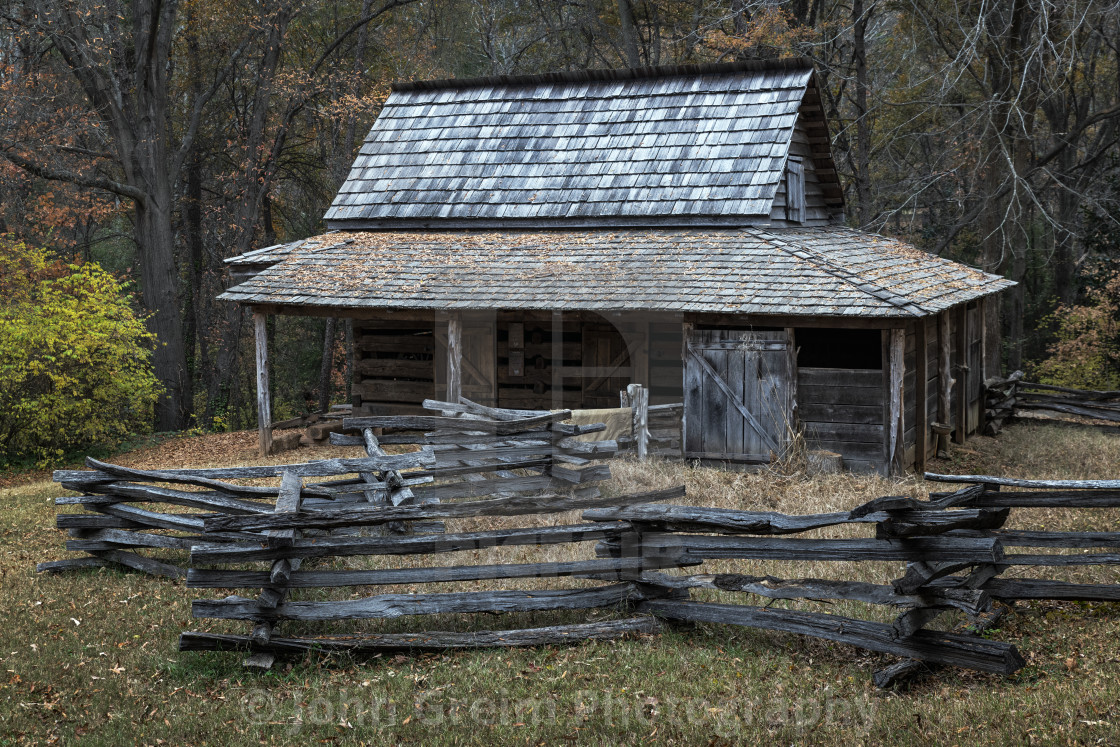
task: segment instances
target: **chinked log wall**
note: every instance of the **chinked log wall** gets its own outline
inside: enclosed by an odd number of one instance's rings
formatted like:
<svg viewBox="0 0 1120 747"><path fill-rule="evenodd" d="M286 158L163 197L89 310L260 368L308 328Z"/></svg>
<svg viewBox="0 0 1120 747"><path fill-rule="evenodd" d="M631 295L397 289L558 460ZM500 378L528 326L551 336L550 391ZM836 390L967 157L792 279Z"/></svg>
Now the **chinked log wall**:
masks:
<svg viewBox="0 0 1120 747"><path fill-rule="evenodd" d="M355 320L353 398L356 415L421 414L420 401L447 393L449 318L460 320L460 394L483 405L520 409L545 407L596 408L615 406L618 391L635 382L650 388L652 405L681 401L680 322L634 321L568 313L558 320L549 312L498 312L487 315L460 314L420 319L406 315L396 320ZM627 339L634 348L627 350Z"/></svg>
<svg viewBox="0 0 1120 747"><path fill-rule="evenodd" d="M419 414L421 400L451 392L445 398L455 400L458 393L485 405L513 408L569 407L610 407L616 392L631 382L648 386L651 406L679 402L682 396L681 323L673 320L639 321L620 319L609 322L594 314L498 311L483 318L464 313L442 317L404 314L394 321L358 320L355 327L354 414ZM950 436L959 443L983 426L981 382L991 371L993 337L985 330L996 305L983 299L910 323L898 337L884 329L882 369L801 368L797 378L797 401L810 445L843 454L846 464L855 471L924 470L928 458L947 448ZM721 315L706 322L749 327L765 320ZM261 424L262 450L268 447L269 431L266 417ZM447 336L455 318L459 333L453 346ZM447 350L454 348L460 360L453 364ZM856 396L854 402L833 394ZM861 381L838 382L837 377Z"/></svg>

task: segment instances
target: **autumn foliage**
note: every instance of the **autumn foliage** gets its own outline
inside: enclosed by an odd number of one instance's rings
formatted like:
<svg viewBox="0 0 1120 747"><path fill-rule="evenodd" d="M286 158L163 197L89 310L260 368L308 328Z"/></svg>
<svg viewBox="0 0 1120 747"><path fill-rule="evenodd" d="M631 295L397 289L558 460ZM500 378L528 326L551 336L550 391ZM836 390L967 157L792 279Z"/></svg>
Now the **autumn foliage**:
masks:
<svg viewBox="0 0 1120 747"><path fill-rule="evenodd" d="M1099 287L1090 290L1084 303L1076 305L1060 306L1051 317L1057 328L1055 341L1049 346L1047 358L1040 364L1038 373L1044 383L1087 389L1120 389L1120 272L1115 272Z"/></svg>
<svg viewBox="0 0 1120 747"><path fill-rule="evenodd" d="M159 392L150 362L153 337L130 307L130 299L121 283L94 263L70 264L52 261L47 252L0 235L0 464L34 461L45 465L73 449L98 444L113 445L131 433L150 427L153 407Z"/></svg>

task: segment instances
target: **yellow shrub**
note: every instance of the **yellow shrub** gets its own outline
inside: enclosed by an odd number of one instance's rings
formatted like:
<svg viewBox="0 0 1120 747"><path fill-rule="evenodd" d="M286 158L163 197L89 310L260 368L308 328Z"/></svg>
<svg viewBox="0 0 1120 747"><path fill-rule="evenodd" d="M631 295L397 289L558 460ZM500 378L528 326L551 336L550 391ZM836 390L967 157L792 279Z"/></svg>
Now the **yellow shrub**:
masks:
<svg viewBox="0 0 1120 747"><path fill-rule="evenodd" d="M71 265L50 262L46 252L0 235L0 464L33 461L43 466L71 450L96 444L111 446L132 433L150 428L153 407L160 390L149 363L154 337L130 308L129 298L118 281L94 263Z"/></svg>

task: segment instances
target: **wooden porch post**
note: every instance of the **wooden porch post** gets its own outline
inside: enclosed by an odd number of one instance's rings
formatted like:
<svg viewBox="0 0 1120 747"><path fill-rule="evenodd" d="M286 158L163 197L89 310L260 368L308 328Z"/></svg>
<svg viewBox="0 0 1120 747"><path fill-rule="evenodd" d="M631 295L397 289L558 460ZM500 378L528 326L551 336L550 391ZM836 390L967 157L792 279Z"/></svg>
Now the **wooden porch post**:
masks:
<svg viewBox="0 0 1120 747"><path fill-rule="evenodd" d="M649 438L648 423L648 409L649 389L639 384L629 384L626 390L629 401L629 405L632 409L632 424L631 431L636 447L638 460L643 461L647 460Z"/></svg>
<svg viewBox="0 0 1120 747"><path fill-rule="evenodd" d="M890 329L889 356L889 409L890 415L888 456L889 460L889 475L901 475L904 471L904 437L905 433L904 420L904 384L905 346L906 330L902 328Z"/></svg>
<svg viewBox="0 0 1120 747"><path fill-rule="evenodd" d="M551 386L552 409L564 409L563 374L562 370L564 363L563 324L563 312L553 310L552 315L552 344L551 365L552 369Z"/></svg>
<svg viewBox="0 0 1120 747"><path fill-rule="evenodd" d="M986 427L986 394L984 383L990 377L988 361L988 345L987 312L988 297L982 297L979 301L978 306L980 341L980 370L976 373L981 384L980 399L978 410L978 419L976 433L984 434Z"/></svg>
<svg viewBox="0 0 1120 747"><path fill-rule="evenodd" d="M951 375L950 352L951 327L948 310L938 315L939 350L938 405L938 423L947 426L951 424L950 404L951 398L951 390L954 383ZM938 455L948 451L949 435L939 433L937 437L937 447Z"/></svg>
<svg viewBox="0 0 1120 747"><path fill-rule="evenodd" d="M916 328L916 362L915 399L916 403L915 418L916 433L915 438L915 470L920 474L925 472L927 459L929 430L927 402L928 398L928 362L927 319L922 318L917 321Z"/></svg>
<svg viewBox="0 0 1120 747"><path fill-rule="evenodd" d="M448 317L446 402L459 403L461 399L462 343L462 314L457 312L451 312Z"/></svg>
<svg viewBox="0 0 1120 747"><path fill-rule="evenodd" d="M686 440L688 432L686 426L689 415L688 397L689 393L688 386L688 347L689 339L693 330L694 324L690 322L682 322L681 372L682 380L682 401L683 405L681 413L681 450L682 456L688 451Z"/></svg>
<svg viewBox="0 0 1120 747"><path fill-rule="evenodd" d="M800 423L798 407L797 382L798 376L796 338L796 329L788 326L785 330L787 338L787 364L790 377L789 384L789 435L792 440L800 431Z"/></svg>
<svg viewBox="0 0 1120 747"><path fill-rule="evenodd" d="M962 304L958 307L957 316L957 381L959 382L954 439L957 443L965 443L967 434L968 392L968 351L969 347L968 330L967 304Z"/></svg>
<svg viewBox="0 0 1120 747"><path fill-rule="evenodd" d="M270 455L272 444L271 412L266 321L266 315L255 311L253 315L254 323L256 358L258 423L260 456L264 457Z"/></svg>

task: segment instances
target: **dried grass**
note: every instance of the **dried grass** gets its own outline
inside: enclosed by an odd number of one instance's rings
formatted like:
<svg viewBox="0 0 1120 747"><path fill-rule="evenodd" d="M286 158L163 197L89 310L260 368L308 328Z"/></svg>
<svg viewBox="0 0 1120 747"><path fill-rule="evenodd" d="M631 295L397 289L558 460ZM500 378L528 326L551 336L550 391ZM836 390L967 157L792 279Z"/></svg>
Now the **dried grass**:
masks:
<svg viewBox="0 0 1120 747"><path fill-rule="evenodd" d="M801 637L715 626L626 641L520 651L483 651L412 657L297 659L262 677L244 672L238 655L174 653L179 630L246 631L246 623L193 620L189 601L223 594L109 569L47 577L33 573L34 562L63 557L65 534L53 528L54 499L61 487L43 481L0 492L7 513L0 525L0 655L6 675L0 683L0 743L66 743L90 738L106 743L248 744L305 741L448 744L541 743L810 743L903 744L1114 743L1120 699L1120 605L1021 604L996 636L1019 646L1030 665L1010 679L948 669L903 693L877 695L869 683L870 672L890 661L860 650ZM735 473L670 463L619 461L608 490L619 493L685 483L691 503L798 513L840 510L885 494L922 495L932 487L912 478L898 481L851 475L808 477L794 463L763 472ZM1055 478L1120 478L1120 437L1031 424L1009 428L999 439L975 438L931 470ZM119 459L139 467L257 464L252 433L230 439L230 452L222 454L217 440L192 453L189 442ZM390 620L368 629L405 630L546 625L595 618L599 612ZM569 559L572 546L537 551L521 548L398 559L361 557L353 562L424 565L486 562L490 552L543 560ZM1120 525L1116 511L1021 512L1013 513L1017 526L1111 529ZM770 572L841 577L851 571L842 564L786 564ZM475 521L472 527L579 521L576 514ZM360 707L325 720L308 718L314 704L356 700ZM893 578L901 564L884 564L883 572L861 569L868 577ZM347 632L355 625L306 626L308 633ZM278 458L277 463L319 456L303 449ZM334 589L333 599L374 591ZM263 694L265 711L249 708ZM514 703L500 714L495 703ZM795 719L797 707L812 717ZM837 605L828 611L856 614Z"/></svg>

